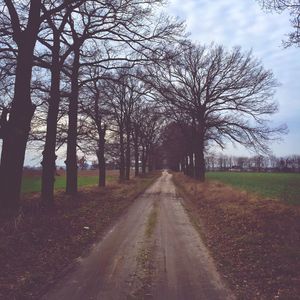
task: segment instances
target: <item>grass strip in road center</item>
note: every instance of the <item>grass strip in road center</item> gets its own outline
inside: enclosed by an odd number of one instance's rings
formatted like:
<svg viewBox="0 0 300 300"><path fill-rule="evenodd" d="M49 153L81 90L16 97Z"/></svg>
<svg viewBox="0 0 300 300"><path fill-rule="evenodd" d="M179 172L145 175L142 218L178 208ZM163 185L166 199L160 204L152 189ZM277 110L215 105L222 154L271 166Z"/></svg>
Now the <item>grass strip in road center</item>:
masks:
<svg viewBox="0 0 300 300"><path fill-rule="evenodd" d="M145 237L143 242L138 252L137 261L138 271L136 275L139 280L141 285L138 289L133 292L133 299L153 299L152 290L153 278L155 269L153 265L153 259L154 249L155 245L152 236L154 232L157 223L158 217L158 203L154 202L150 213L147 220L145 230Z"/></svg>
<svg viewBox="0 0 300 300"><path fill-rule="evenodd" d="M156 202L153 205L152 209L148 218L145 233L148 238L150 238L151 237L153 233L157 222L158 210L158 206Z"/></svg>

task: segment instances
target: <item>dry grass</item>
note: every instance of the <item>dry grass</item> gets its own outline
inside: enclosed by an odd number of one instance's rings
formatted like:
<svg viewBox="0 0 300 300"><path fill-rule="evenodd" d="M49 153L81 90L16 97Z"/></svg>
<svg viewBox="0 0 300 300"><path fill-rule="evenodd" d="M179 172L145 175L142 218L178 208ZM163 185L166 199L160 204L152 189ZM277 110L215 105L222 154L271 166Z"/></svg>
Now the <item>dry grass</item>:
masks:
<svg viewBox="0 0 300 300"><path fill-rule="evenodd" d="M217 266L239 299L300 299L300 206L293 206L270 200L262 200L252 194L234 189L221 183L214 182L206 183L199 183L181 174L174 174L174 180L180 191L185 197L187 205L194 221L200 220L198 224L201 234L216 260Z"/></svg>
<svg viewBox="0 0 300 300"><path fill-rule="evenodd" d="M122 184L114 183L105 188L97 188L93 187L82 189L76 197L70 197L61 192L56 192L56 207L51 210L44 210L38 206L38 195L32 195L24 201L23 210L19 217L13 220L0 219L0 299L39 299L38 295L42 292L44 287L52 283L60 272L70 265L73 260L83 254L93 242L97 241L112 223L116 221L140 193L144 191L160 174L156 173L142 178L134 179Z"/></svg>
<svg viewBox="0 0 300 300"><path fill-rule="evenodd" d="M156 203L154 203L153 207L147 221L147 224L145 234L147 238L150 238L152 235L154 231L156 225L158 213L158 208Z"/></svg>

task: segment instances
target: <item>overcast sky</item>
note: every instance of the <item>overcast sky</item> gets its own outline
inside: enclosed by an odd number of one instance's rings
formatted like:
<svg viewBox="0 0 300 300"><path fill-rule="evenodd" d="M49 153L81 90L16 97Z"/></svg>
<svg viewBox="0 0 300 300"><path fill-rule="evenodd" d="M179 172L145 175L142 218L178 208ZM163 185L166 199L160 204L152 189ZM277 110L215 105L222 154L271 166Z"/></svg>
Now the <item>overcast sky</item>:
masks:
<svg viewBox="0 0 300 300"><path fill-rule="evenodd" d="M273 118L274 124L278 124L287 123L289 130L289 134L285 136L283 142L272 145L272 149L275 155L300 154L300 48L292 47L284 49L282 45L282 40L286 39L286 35L291 29L288 14L267 13L263 11L255 0L245 0L241 1L231 0L170 0L167 9L167 13L180 18L186 20L187 30L190 34L191 39L200 43L209 44L213 42L229 47L240 46L246 51L252 49L255 56L262 61L265 68L272 70L276 78L281 84L275 96L275 100L279 103L279 112ZM226 152L236 155L247 152L241 148L233 149L230 145Z"/></svg>

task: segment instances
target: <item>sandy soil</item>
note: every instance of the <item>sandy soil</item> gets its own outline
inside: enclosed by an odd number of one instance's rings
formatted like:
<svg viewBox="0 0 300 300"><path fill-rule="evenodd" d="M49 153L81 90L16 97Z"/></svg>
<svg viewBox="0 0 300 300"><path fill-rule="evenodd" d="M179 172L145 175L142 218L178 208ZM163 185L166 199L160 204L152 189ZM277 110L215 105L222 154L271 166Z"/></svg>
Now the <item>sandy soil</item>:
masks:
<svg viewBox="0 0 300 300"><path fill-rule="evenodd" d="M57 299L114 299L170 299L174 300L210 299L234 299L233 295L225 286L216 270L214 263L197 232L191 223L179 198L176 194L175 187L171 179L172 175L164 171L162 176L141 196L134 203L122 218L105 236L99 243L95 245L87 257L79 257L74 268L59 280L43 298L48 300Z"/></svg>

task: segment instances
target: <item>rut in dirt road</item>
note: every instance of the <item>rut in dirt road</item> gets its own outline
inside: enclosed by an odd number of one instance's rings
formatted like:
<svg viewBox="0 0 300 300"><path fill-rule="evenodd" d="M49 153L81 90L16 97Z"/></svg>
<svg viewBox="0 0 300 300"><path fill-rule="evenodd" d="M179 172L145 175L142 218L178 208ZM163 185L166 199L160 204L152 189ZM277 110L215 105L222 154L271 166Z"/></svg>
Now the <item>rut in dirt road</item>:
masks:
<svg viewBox="0 0 300 300"><path fill-rule="evenodd" d="M216 270L213 262L198 233L192 225L179 198L176 194L175 187L171 179L172 175L164 171L161 176L143 195L138 198L122 218L92 250L90 254L86 257L78 259L76 267L57 283L42 299L46 300L70 299L74 300L91 299L102 299L106 300L131 299L185 300L200 299L235 299L230 291L226 288Z"/></svg>

